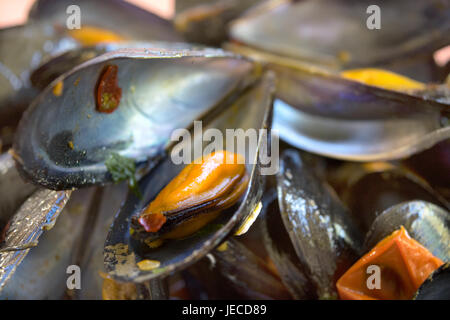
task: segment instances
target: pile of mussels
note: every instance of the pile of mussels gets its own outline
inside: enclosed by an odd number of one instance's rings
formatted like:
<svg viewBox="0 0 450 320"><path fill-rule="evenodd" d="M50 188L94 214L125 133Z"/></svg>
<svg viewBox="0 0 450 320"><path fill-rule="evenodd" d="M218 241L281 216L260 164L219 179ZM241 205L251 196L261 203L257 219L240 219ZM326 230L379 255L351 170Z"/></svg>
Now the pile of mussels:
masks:
<svg viewBox="0 0 450 320"><path fill-rule="evenodd" d="M449 64L438 65L433 57L436 51L450 44L450 0L386 1L354 0L257 0L177 1L176 17L170 22L121 0L37 0L25 24L0 31L0 298L7 299L440 299L449 298L450 222L450 95ZM173 142L173 130L183 129L202 145L208 145L194 130L198 119L204 132L211 128L223 134L223 150L212 150L199 161L187 165L174 163L172 156L180 144ZM235 153L225 136L228 128L270 133L257 136L244 153ZM366 28L367 8L377 3L381 11L381 29ZM81 11L81 29L67 28L67 8L75 3ZM266 152L279 167L273 174L267 174ZM193 151L195 143L183 145L184 152Z"/></svg>

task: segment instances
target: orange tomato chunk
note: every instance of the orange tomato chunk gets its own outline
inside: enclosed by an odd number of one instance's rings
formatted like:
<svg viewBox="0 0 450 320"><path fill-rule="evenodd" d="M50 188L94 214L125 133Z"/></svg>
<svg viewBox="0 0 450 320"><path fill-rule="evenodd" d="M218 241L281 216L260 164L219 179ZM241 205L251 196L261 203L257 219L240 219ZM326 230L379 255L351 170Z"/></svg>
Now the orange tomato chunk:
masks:
<svg viewBox="0 0 450 320"><path fill-rule="evenodd" d="M373 249L354 264L337 282L336 286L341 299L350 300L389 300L400 299L404 300L412 298L419 287L433 271L440 267L443 263L440 259L436 257L418 242L410 237L403 226L378 243ZM378 285L372 276L376 276L374 271L368 271L369 266L375 266L379 267L379 280Z"/></svg>

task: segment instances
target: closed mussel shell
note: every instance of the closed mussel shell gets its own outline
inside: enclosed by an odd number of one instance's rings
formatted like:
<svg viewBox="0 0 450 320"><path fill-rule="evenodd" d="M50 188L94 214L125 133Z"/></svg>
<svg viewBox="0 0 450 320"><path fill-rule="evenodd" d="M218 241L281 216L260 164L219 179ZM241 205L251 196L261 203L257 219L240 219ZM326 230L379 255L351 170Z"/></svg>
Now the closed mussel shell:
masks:
<svg viewBox="0 0 450 320"><path fill-rule="evenodd" d="M282 220L291 240L293 246L302 265L306 270L305 275L314 286L318 297L322 299L337 298L335 283L340 276L354 263L361 253L361 236L351 220L347 211L337 199L330 187L318 179L314 172L306 166L299 153L293 150L287 150L283 154L277 179L278 185L278 198Z"/></svg>

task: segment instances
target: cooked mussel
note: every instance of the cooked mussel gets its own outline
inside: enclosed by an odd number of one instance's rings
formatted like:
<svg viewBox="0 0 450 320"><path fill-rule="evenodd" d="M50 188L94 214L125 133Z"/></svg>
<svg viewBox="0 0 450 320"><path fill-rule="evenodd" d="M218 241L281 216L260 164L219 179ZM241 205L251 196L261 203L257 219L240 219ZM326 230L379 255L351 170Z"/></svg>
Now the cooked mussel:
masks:
<svg viewBox="0 0 450 320"><path fill-rule="evenodd" d="M138 219L139 225L145 229L144 236L148 240L161 238L168 239L179 239L188 236L197 231L216 218L224 210L232 206L240 199L247 188L249 177L245 167L245 160L242 155L231 153L225 150L218 150L186 166L156 197L143 211Z"/></svg>
<svg viewBox="0 0 450 320"><path fill-rule="evenodd" d="M260 50L337 69L373 66L387 66L410 72L418 72L411 66L427 63L434 51L450 43L448 35L450 4L446 1L419 0L412 9L408 0L380 3L377 7L383 13L381 29L373 30L363 27L370 15L365 12L375 4L369 0L355 2L342 0L296 1L282 0L284 1L269 1L262 6L256 8L232 23L230 30L231 37L241 43Z"/></svg>
<svg viewBox="0 0 450 320"><path fill-rule="evenodd" d="M311 152L334 158L356 161L373 161L398 159L408 157L449 138L450 130L446 122L448 115L448 105L427 99L422 96L403 93L372 86L340 77L327 75L321 71L316 72L309 68L301 67L286 73L281 71L277 94L280 99L275 100L274 128L279 130L281 138L293 145Z"/></svg>
<svg viewBox="0 0 450 320"><path fill-rule="evenodd" d="M69 71L79 65L102 54L120 49L131 48L161 48L173 50L195 49L200 47L188 43L180 42L154 41L122 41L120 42L102 42L95 45L85 46L71 50L55 56L47 62L41 65L31 73L30 78L33 87L43 90L47 86L54 80L61 75Z"/></svg>
<svg viewBox="0 0 450 320"><path fill-rule="evenodd" d="M234 230L238 230L241 225L246 223L247 219L258 207L258 203L262 194L263 180L261 173L260 154L261 150L267 150L267 136L263 135L256 139L257 144L246 145L246 150L237 152L245 158L245 171L248 175L248 183L243 192L239 192L242 196L228 214L222 214L196 232L181 239L174 239L160 246L155 247L153 242L143 242L134 237L135 232L131 231L133 224L133 217L138 218L143 211L149 204L174 177L183 171L184 164L175 164L169 156L161 162L147 175L141 179L139 186L143 194L142 200L130 194L111 227L105 246L105 266L110 275L115 279L123 281L143 282L158 277L162 278L174 271L182 269L197 261L204 256ZM236 100L212 117L206 120L203 130L214 129L220 131L224 135L219 139L224 139L226 130L239 128L245 131L249 129L267 129L270 123L272 95L274 90L273 78L271 74L267 74ZM242 178L245 177L242 167L231 166L234 178L238 183L234 187L244 186ZM230 141L223 140L223 150L235 153L234 145L230 145ZM205 191L214 186L216 181L212 178L210 186L206 185ZM194 154L194 145L189 143L190 154ZM188 207L182 214L189 213ZM225 189L229 192L233 195L233 190ZM185 231L179 227L180 234ZM199 139L194 133L194 140ZM229 185L224 179L224 185ZM193 199L197 199L194 192ZM189 200L188 204L195 204ZM206 142L202 146L207 147Z"/></svg>
<svg viewBox="0 0 450 320"><path fill-rule="evenodd" d="M330 14L329 21L339 21L346 26L348 16L360 19L357 7L344 1L295 2L279 1L258 9L235 22L231 30L232 37L250 46L233 43L227 44L226 48L265 63L268 68L276 72L278 78L277 95L278 99L275 103L274 128L279 130L281 138L296 147L333 158L356 161L390 160L404 158L427 149L449 137L450 133L447 123L449 109L447 101L429 93L437 90L433 86L429 86L410 79L402 79L402 84L407 83L407 93L403 85L396 85L401 76L366 68L367 66L383 68L365 54L342 66L335 59L339 53L332 54L328 62L320 58L320 67L307 63L308 57L319 58L321 53L304 55L301 47L289 54L282 50L298 45L280 34L276 36L275 42L267 42L266 34L260 33L264 26L272 26L274 22L262 21L272 15L280 18L280 24L273 28L280 31L279 27L291 19L295 26L304 23L307 31L310 23L316 27L323 24L322 15L328 15L321 6L325 5L342 9L346 14L339 17ZM414 40L398 28L394 31L399 33L395 45L395 50L415 52L409 46L399 49L400 38L405 44ZM382 53L386 48L371 51L372 58L380 61L394 57L392 48ZM449 28L442 18L448 13L448 5L441 9L431 5L431 11L436 11L436 15L441 17L440 21L441 27ZM377 74L377 86L361 83L361 75ZM414 9L411 15L422 21L422 12ZM356 67L367 69L348 71L340 74L336 71ZM400 4L388 4L396 10L407 3L400 0ZM305 19L298 19L296 10L305 14ZM286 34L294 38L303 33L292 32ZM354 64L359 58L368 60L360 65ZM349 36L353 45L361 46L353 37ZM420 5L424 7L430 6L429 1L422 1ZM254 29L254 24L264 23L263 27ZM379 35L369 34L372 42ZM378 86L382 81L384 86L390 84L388 89ZM435 39L429 42L434 46L439 41ZM448 41L441 32L441 40ZM419 41L413 45L420 45L425 43ZM337 42L338 47L346 42ZM393 19L390 23L395 24L397 19ZM239 38L245 34L248 38ZM335 66L329 70L330 64ZM316 41L314 37L308 40ZM355 82L355 76L360 78ZM353 30L359 32L360 28ZM272 47L276 43L280 45Z"/></svg>
<svg viewBox="0 0 450 320"><path fill-rule="evenodd" d="M43 0L35 2L26 24L0 30L0 80L0 137L6 145L11 145L11 138L9 132L15 129L22 113L39 92L38 88L31 86L29 75L42 64L47 62L53 57L70 50L103 42L108 43L129 40L138 40L145 41L152 40L181 41L181 37L175 33L170 22L125 1L118 0L110 1L64 1ZM70 28L67 24L70 19L69 9L78 6L82 24L77 28ZM129 21L125 24L117 23L117 21Z"/></svg>
<svg viewBox="0 0 450 320"><path fill-rule="evenodd" d="M77 5L82 16L82 26L81 30L85 27L89 26L97 29L110 32L105 34L113 34L122 39L180 41L183 39L174 30L171 22L159 16L123 0L101 0L97 1L81 0L38 0L34 4L29 13L30 22L43 21L52 25L66 27L68 15L66 12L70 6ZM78 29L73 29L73 31L78 31Z"/></svg>
<svg viewBox="0 0 450 320"><path fill-rule="evenodd" d="M35 183L54 189L65 189L112 181L113 177L104 163L115 153L139 162L162 154L174 129L185 128L228 98L235 96L254 80L255 65L250 61L220 50L210 49L197 50L124 49L102 55L87 62L58 78L39 95L23 115L15 137L14 150L20 159L18 167L23 176ZM173 111L181 115L173 119Z"/></svg>

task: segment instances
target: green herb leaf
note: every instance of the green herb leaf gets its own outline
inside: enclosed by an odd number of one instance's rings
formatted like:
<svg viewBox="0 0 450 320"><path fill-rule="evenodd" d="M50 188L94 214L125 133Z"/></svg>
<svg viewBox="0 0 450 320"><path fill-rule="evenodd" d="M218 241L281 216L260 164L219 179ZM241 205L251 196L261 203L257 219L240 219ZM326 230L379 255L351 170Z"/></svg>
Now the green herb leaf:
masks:
<svg viewBox="0 0 450 320"><path fill-rule="evenodd" d="M135 174L136 172L136 168L135 163L133 159L127 158L122 156L117 153L112 153L109 158L104 162L108 170L111 175L114 182L116 183L128 180L128 185L131 191L138 197L142 199L142 193L140 192Z"/></svg>

